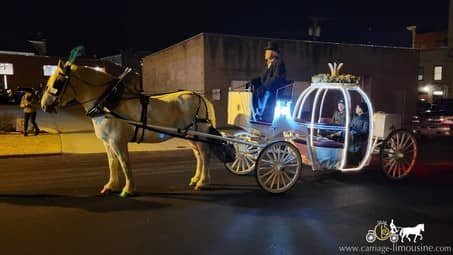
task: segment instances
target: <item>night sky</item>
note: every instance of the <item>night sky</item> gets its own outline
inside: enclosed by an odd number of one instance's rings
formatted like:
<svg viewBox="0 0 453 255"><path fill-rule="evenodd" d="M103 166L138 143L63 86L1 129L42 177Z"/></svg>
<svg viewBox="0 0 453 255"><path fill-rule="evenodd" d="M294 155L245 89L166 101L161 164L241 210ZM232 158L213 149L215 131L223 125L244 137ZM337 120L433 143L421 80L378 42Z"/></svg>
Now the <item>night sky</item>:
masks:
<svg viewBox="0 0 453 255"><path fill-rule="evenodd" d="M71 48L81 44L86 46L88 53L99 57L119 53L121 49L145 50L151 52L159 50L201 32L222 33L292 39L310 39L307 32L311 17L321 17L323 20L320 40L327 41L374 44L396 46L409 46L411 37L405 26L416 24L421 30L446 29L448 22L448 0L422 1L397 0L389 1L328 1L318 0L272 1L268 0L254 1L245 0L239 1L188 1L180 2L168 0L164 1L126 1L120 2L87 0L71 1L61 1L57 4L43 1L2 1L0 14L2 33L0 40L0 50L19 48L26 39L34 39L47 38L50 55L66 56Z"/></svg>

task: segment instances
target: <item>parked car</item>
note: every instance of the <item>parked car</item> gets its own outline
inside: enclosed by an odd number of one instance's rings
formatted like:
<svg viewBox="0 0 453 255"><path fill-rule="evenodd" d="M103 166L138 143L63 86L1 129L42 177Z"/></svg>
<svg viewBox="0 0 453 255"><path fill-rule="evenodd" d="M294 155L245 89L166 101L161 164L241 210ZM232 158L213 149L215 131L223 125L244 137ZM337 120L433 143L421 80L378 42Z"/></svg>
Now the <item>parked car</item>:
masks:
<svg viewBox="0 0 453 255"><path fill-rule="evenodd" d="M453 135L453 99L441 99L432 104L427 110L422 111L418 112L412 117L413 132L421 136L448 136Z"/></svg>

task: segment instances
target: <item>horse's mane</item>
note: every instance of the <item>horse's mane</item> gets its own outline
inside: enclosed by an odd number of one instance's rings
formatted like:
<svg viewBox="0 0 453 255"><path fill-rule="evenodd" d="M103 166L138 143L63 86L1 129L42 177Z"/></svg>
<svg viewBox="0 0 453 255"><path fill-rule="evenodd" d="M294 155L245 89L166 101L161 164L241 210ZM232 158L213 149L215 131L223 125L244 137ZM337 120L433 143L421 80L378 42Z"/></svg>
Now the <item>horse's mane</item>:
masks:
<svg viewBox="0 0 453 255"><path fill-rule="evenodd" d="M86 80L95 85L100 85L105 84L118 78L104 71L95 69L87 66L81 66L73 65L73 70L79 78ZM141 78L140 74L134 72L130 72L124 79L125 83L129 85L131 89L137 93L139 93L141 89L140 86Z"/></svg>
<svg viewBox="0 0 453 255"><path fill-rule="evenodd" d="M90 67L84 66L80 66L73 64L72 63L71 68L72 73L76 75L78 79L79 78L88 81L92 84L95 85L101 85L106 83L114 79L115 79L115 77L106 72L98 70L95 69Z"/></svg>

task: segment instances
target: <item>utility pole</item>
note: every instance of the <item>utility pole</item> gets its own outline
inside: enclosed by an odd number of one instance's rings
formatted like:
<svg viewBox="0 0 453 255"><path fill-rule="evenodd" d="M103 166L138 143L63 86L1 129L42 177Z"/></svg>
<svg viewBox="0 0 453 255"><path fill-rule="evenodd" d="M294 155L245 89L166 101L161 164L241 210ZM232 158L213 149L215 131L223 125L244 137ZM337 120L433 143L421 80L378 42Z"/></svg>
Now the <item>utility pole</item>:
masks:
<svg viewBox="0 0 453 255"><path fill-rule="evenodd" d="M412 48L415 48L416 34L416 26L407 26L406 28L407 30L412 32Z"/></svg>
<svg viewBox="0 0 453 255"><path fill-rule="evenodd" d="M312 39L314 41L318 40L320 36L321 30L321 28L320 23L321 19L316 17L311 17L310 20L311 20L311 24L308 29L308 34Z"/></svg>

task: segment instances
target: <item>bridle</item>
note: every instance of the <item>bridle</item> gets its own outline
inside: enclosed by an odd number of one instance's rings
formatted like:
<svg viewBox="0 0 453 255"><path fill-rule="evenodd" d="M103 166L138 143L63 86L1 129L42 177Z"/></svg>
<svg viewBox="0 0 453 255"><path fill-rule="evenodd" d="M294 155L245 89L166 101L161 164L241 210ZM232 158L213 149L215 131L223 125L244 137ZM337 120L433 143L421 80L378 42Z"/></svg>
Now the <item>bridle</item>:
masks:
<svg viewBox="0 0 453 255"><path fill-rule="evenodd" d="M61 99L65 94L68 87L68 86L72 88L72 90L74 90L70 84L70 73L71 67L72 66L68 65L63 68L58 68L58 76L53 83L53 87L49 87L49 85L46 85L46 91L48 95L48 96L52 97L53 100L51 105L49 105L50 110L51 109L56 109L56 106L60 104ZM61 75L64 79L59 78Z"/></svg>

